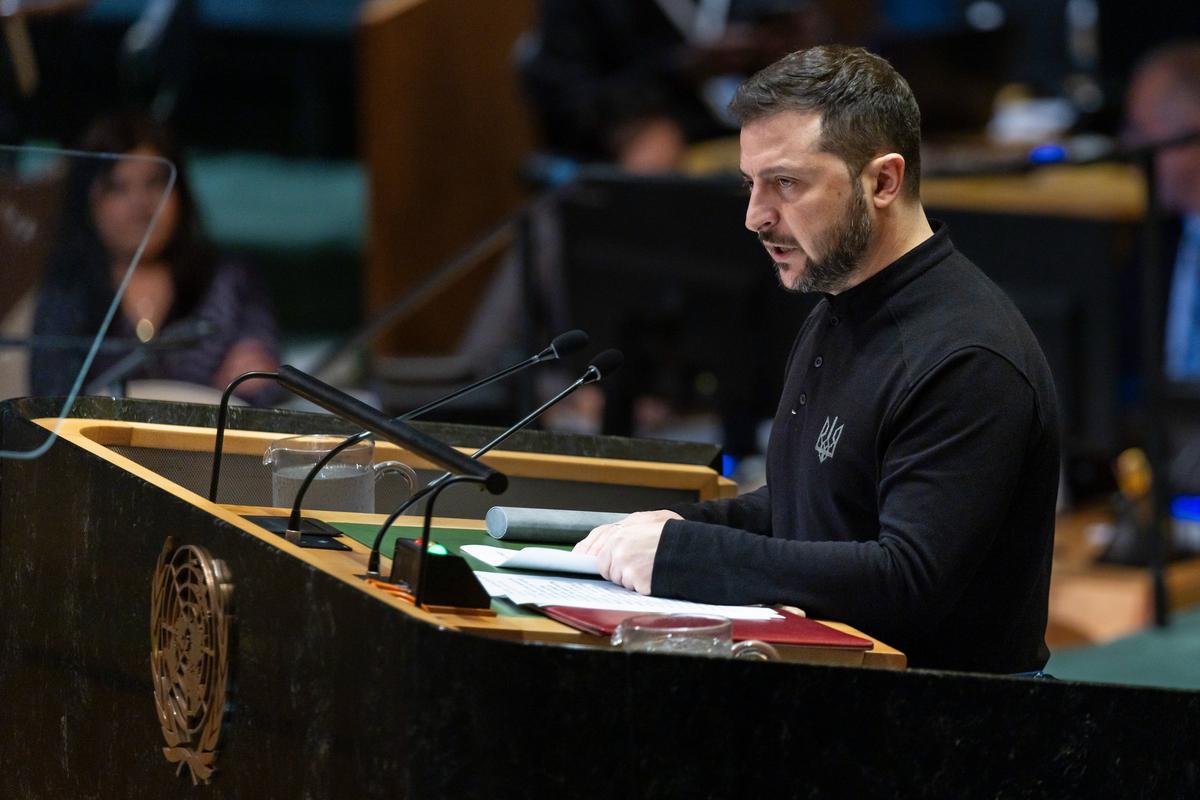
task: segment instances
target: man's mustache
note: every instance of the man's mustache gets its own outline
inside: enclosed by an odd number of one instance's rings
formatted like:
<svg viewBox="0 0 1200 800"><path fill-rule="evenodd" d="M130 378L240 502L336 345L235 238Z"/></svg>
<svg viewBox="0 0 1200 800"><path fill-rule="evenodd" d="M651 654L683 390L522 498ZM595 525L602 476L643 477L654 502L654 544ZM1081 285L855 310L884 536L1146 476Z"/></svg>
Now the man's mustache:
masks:
<svg viewBox="0 0 1200 800"><path fill-rule="evenodd" d="M764 244L782 247L796 248L800 247L795 239L773 237L765 233L757 233L758 239Z"/></svg>

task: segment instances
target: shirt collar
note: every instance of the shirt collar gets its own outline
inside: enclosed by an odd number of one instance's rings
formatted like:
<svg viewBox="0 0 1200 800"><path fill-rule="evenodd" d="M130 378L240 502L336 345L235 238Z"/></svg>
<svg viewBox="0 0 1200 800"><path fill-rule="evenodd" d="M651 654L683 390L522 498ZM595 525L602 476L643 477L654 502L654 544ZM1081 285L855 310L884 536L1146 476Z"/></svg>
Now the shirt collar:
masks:
<svg viewBox="0 0 1200 800"><path fill-rule="evenodd" d="M842 316L863 316L868 315L883 305L889 298L906 285L949 256L955 250L949 237L948 226L935 220L930 222L934 234L861 283L836 295L826 295L831 311Z"/></svg>

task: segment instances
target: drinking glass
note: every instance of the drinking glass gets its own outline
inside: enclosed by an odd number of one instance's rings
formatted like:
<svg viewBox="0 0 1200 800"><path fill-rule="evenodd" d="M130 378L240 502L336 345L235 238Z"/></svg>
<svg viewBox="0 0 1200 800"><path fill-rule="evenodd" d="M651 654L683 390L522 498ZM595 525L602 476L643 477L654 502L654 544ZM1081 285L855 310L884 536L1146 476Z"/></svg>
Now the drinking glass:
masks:
<svg viewBox="0 0 1200 800"><path fill-rule="evenodd" d="M620 622L612 637L612 643L628 651L670 653L725 658L764 660L779 660L776 650L767 643L755 640L732 642L732 621L720 616L689 614L646 614L629 617Z"/></svg>

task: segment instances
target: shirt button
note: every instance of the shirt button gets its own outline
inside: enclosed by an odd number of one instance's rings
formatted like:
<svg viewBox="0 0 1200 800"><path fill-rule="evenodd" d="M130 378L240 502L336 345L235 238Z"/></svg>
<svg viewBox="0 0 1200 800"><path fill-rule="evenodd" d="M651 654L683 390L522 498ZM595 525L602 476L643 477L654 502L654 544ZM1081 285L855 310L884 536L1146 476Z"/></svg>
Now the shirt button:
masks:
<svg viewBox="0 0 1200 800"><path fill-rule="evenodd" d="M814 367L818 368L822 366L823 362L823 358L821 356L817 356L814 361Z"/></svg>
<svg viewBox="0 0 1200 800"><path fill-rule="evenodd" d="M798 399L799 405L804 406L807 402L807 398L806 393L801 393Z"/></svg>
<svg viewBox="0 0 1200 800"><path fill-rule="evenodd" d="M830 319L830 326L837 326L840 322L840 318L837 316L832 316Z"/></svg>

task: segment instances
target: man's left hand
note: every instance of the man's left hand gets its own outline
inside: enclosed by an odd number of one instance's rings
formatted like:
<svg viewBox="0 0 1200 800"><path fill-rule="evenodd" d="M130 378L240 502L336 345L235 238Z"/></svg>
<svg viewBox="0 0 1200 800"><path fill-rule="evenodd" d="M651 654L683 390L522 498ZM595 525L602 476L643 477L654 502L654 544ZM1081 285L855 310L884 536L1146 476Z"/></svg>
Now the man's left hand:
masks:
<svg viewBox="0 0 1200 800"><path fill-rule="evenodd" d="M664 526L669 519L682 519L677 513L661 510L648 512L637 512L616 523L599 526L575 546L574 551L596 556L599 571L603 577L628 589L644 594L650 593L654 559Z"/></svg>

